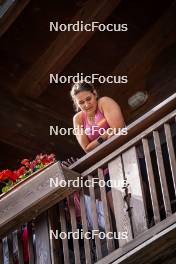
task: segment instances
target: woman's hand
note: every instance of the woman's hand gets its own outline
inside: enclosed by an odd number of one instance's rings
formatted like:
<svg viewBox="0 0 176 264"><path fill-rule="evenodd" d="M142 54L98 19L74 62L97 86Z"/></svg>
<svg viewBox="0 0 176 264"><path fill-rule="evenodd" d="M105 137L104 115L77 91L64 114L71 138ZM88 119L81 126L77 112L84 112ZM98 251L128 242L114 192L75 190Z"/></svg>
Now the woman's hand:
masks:
<svg viewBox="0 0 176 264"><path fill-rule="evenodd" d="M76 158L70 157L72 158L68 158L66 161L62 161L61 164L63 167L68 167L72 165L72 164L78 160L78 158L74 159Z"/></svg>

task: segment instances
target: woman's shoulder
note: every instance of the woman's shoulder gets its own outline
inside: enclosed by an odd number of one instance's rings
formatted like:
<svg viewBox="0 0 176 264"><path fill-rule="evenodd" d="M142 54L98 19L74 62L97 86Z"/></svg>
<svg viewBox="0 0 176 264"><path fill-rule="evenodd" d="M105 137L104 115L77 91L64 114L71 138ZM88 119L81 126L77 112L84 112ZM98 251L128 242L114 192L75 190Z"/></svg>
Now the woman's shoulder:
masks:
<svg viewBox="0 0 176 264"><path fill-rule="evenodd" d="M105 105L111 105L113 103L114 105L114 103L118 105L118 104L115 100L110 97L106 96L102 96L104 97L99 98L98 102L98 106L101 111L103 109L101 108Z"/></svg>
<svg viewBox="0 0 176 264"><path fill-rule="evenodd" d="M73 118L73 122L78 124L82 124L82 113L83 115L82 111L80 111L74 115Z"/></svg>

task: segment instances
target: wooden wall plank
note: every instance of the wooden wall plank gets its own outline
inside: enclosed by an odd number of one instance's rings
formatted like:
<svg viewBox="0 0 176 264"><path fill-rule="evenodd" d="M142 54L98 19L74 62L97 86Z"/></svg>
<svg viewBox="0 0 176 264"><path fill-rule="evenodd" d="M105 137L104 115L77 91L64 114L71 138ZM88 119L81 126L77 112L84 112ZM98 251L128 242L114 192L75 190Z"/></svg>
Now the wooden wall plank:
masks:
<svg viewBox="0 0 176 264"><path fill-rule="evenodd" d="M111 182L115 184L117 182L116 187L111 187L113 200L115 218L116 222L117 232L127 232L127 239L119 239L119 246L121 247L125 245L127 243L133 239L132 233L131 224L124 199L124 191L123 191L121 183L123 183L124 179L124 174L122 166L122 161L121 156L118 156L118 157L111 161L108 165L110 177Z"/></svg>
<svg viewBox="0 0 176 264"><path fill-rule="evenodd" d="M146 230L147 230L147 225L146 206L143 187L142 184L142 180L141 178L139 166L135 147L132 147L124 153L123 152L122 156L124 167L125 177L129 185L128 189L131 197L129 201L131 209L131 218L133 227L133 231L134 237L135 237Z"/></svg>

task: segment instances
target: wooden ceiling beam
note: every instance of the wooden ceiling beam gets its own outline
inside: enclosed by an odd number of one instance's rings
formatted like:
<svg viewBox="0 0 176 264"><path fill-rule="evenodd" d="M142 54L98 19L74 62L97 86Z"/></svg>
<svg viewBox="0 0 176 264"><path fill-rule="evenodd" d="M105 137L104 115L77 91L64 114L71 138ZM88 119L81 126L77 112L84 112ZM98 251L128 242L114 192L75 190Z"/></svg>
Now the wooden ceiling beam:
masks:
<svg viewBox="0 0 176 264"><path fill-rule="evenodd" d="M116 84L110 86L115 89L110 89L110 93L109 95L115 98L118 92L119 101L123 101L122 97L127 99L131 95L136 91L145 89L145 83L146 77L153 63L159 54L166 48L176 41L176 21L175 17L176 13L176 0L165 12L146 34L137 43L124 58L115 68L112 73L114 75L128 75L128 83L124 85L125 84L117 84L117 90L116 88ZM101 92L105 94L107 88L102 87Z"/></svg>
<svg viewBox="0 0 176 264"><path fill-rule="evenodd" d="M20 81L16 88L14 92L17 94L24 94L30 97L35 98L41 95L48 86L48 80L45 85L41 84L44 78L49 80L49 73L55 69L58 73L62 72L64 68L68 65L73 58L88 41L92 37L95 32L91 32L79 31L77 32L72 31L68 32L60 32L55 40L51 43L49 47L38 59ZM82 20L86 23L93 21L104 22L119 4L122 0L98 0L100 1L89 0L77 13L74 17L69 23L75 23Z"/></svg>
<svg viewBox="0 0 176 264"><path fill-rule="evenodd" d="M13 23L16 19L21 13L26 6L30 1L31 0L22 0L18 1L15 1L9 9L0 20L0 37L4 34Z"/></svg>

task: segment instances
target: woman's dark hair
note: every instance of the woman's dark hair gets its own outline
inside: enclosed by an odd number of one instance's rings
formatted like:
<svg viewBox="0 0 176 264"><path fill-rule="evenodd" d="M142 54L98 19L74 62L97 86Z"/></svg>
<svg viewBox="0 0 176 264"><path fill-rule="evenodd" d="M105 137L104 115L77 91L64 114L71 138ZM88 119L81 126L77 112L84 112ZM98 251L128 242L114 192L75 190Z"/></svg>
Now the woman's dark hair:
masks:
<svg viewBox="0 0 176 264"><path fill-rule="evenodd" d="M78 111L79 109L76 103L75 102L75 98L74 100L75 94L76 96L79 92L84 91L88 91L94 94L94 93L96 90L92 84L90 83L86 83L85 81L83 82L74 83L71 89L70 94L74 104L75 110Z"/></svg>

